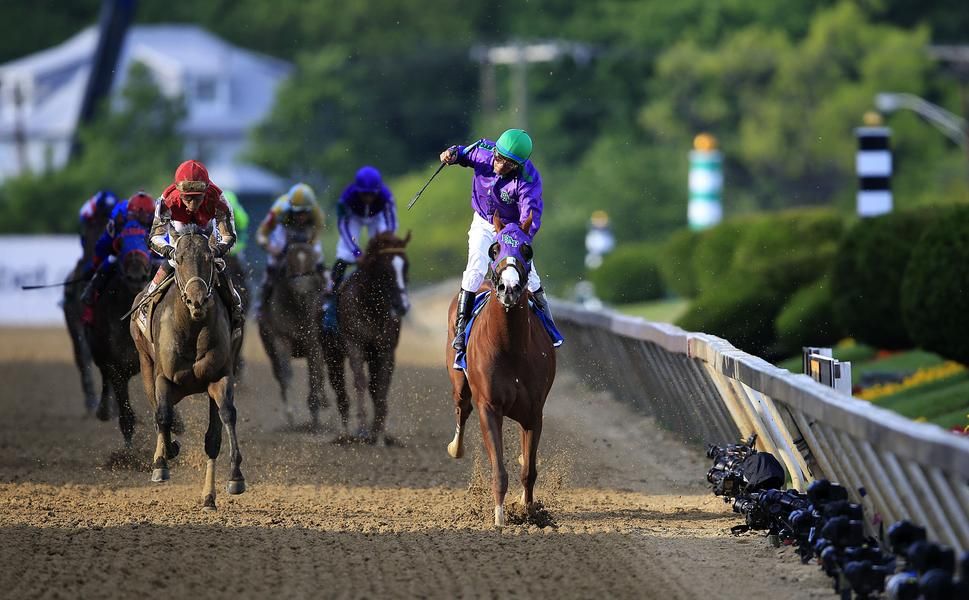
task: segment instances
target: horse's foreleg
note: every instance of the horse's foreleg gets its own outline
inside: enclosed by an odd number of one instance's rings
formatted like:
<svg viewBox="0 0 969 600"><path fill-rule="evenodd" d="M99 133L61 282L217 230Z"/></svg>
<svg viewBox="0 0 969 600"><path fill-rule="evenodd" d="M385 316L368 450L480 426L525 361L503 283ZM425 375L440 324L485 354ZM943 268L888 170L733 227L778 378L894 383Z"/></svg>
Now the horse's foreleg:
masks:
<svg viewBox="0 0 969 600"><path fill-rule="evenodd" d="M521 468L521 481L523 488L521 502L530 515L532 511L534 499L534 486L537 479L537 450L542 430L542 421L540 417L532 429L521 428L521 450L523 458Z"/></svg>
<svg viewBox="0 0 969 600"><path fill-rule="evenodd" d="M174 418L174 399L175 393L174 384L160 374L154 381L155 399L155 419L157 434L156 447L153 462L152 482L166 482L170 476L169 472L168 459L176 456L178 452L177 443L172 441L171 429Z"/></svg>
<svg viewBox="0 0 969 600"><path fill-rule="evenodd" d="M492 476L493 496L495 505L494 510L494 523L498 528L505 525L505 517L503 505L508 485L508 478L503 459L502 426L502 416L496 413L494 409L479 404L479 418L482 434L492 467Z"/></svg>
<svg viewBox="0 0 969 600"><path fill-rule="evenodd" d="M364 358L359 350L353 349L348 354L350 367L353 375L355 399L357 407L357 422L361 434L365 435L366 421L365 396L367 388L367 383L365 369Z"/></svg>
<svg viewBox="0 0 969 600"><path fill-rule="evenodd" d="M209 385L208 390L209 396L215 400L219 410L219 415L228 432L230 457L230 475L226 491L230 494L241 494L246 490L245 479L241 471L242 456L239 447L236 432L236 409L234 403L234 391L229 377L225 377Z"/></svg>
<svg viewBox="0 0 969 600"><path fill-rule="evenodd" d="M341 420L344 435L349 437L349 400L346 390L344 357L341 351L336 347L334 342L329 342L324 338L324 353L330 384L335 393L336 401Z"/></svg>
<svg viewBox="0 0 969 600"><path fill-rule="evenodd" d="M217 458L220 452L222 440L222 422L217 404L210 394L209 399L209 422L205 437L205 451L208 458L206 465L206 471L203 489L203 510L212 511L216 510L215 467Z"/></svg>
<svg viewBox="0 0 969 600"><path fill-rule="evenodd" d="M325 406L324 373L323 357L319 345L312 344L307 355L307 364L309 379L309 391L307 400L312 419L312 426L315 428L319 426L319 413L321 405Z"/></svg>
<svg viewBox="0 0 969 600"><path fill-rule="evenodd" d="M77 320L79 316L64 310L69 332L72 338L75 363L79 371L86 410L89 416L95 413L99 403L95 393L94 372L94 367L90 349L83 326Z"/></svg>
<svg viewBox="0 0 969 600"><path fill-rule="evenodd" d="M369 385L369 390L374 406L374 414L371 438L379 442L384 436L388 409L386 404L395 363L393 353L387 356L370 360L369 367L370 378Z"/></svg>
<svg viewBox="0 0 969 600"><path fill-rule="evenodd" d="M267 352L269 355L274 375L280 387L281 398L283 405L285 417L289 426L294 426L294 409L288 401L288 391L292 378L292 368L290 362L290 348L284 345L277 339L273 339L271 345L267 346Z"/></svg>
<svg viewBox="0 0 969 600"><path fill-rule="evenodd" d="M100 398L95 413L97 419L103 421L109 421L111 417L111 409L110 404L113 399L114 394L111 382L112 374L109 369L100 369L102 386Z"/></svg>
<svg viewBox="0 0 969 600"><path fill-rule="evenodd" d="M123 436L126 449L131 449L132 445L132 440L135 423L135 415L131 407L128 387L127 374L115 373L112 379L112 385L117 403L119 418L119 427Z"/></svg>
<svg viewBox="0 0 969 600"><path fill-rule="evenodd" d="M470 415L472 410L471 396L470 387L462 374L462 386L460 390L454 393L456 428L454 438L448 446L448 454L453 458L458 459L463 457L464 451L463 444L466 422Z"/></svg>

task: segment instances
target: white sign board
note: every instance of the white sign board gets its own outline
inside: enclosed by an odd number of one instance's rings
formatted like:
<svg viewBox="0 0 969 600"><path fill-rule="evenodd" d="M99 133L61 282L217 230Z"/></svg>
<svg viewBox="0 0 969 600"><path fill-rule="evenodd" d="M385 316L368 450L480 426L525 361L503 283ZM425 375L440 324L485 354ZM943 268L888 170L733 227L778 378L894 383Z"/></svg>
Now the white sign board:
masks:
<svg viewBox="0 0 969 600"><path fill-rule="evenodd" d="M63 282L75 266L82 251L78 235L0 235L0 326L35 326L60 325L64 323L63 314L59 304L64 292L63 286L33 290L21 290L22 285L38 285Z"/></svg>

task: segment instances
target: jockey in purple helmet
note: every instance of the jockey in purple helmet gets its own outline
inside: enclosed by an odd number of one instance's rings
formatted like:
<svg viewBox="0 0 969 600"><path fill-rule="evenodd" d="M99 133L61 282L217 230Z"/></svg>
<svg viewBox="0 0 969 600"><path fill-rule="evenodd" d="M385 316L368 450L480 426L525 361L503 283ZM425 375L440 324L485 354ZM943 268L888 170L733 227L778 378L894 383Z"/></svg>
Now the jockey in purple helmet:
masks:
<svg viewBox="0 0 969 600"><path fill-rule="evenodd" d="M369 238L383 232L396 232L398 226L395 201L391 192L383 183L380 172L372 166L364 166L357 171L354 181L345 188L338 202L337 209L337 221L339 236L336 253L336 258L331 274L333 290L337 289L342 280L347 266L355 262L362 253L359 243L361 229L367 228Z"/></svg>
<svg viewBox="0 0 969 600"><path fill-rule="evenodd" d="M474 213L468 235L469 258L462 279L456 314L456 336L452 343L455 350L465 350L465 327L470 317L476 292L483 282L490 264L488 252L497 235L492 224L493 215L497 212L502 222L522 222L531 214L531 225L527 234L533 239L540 227L543 207L541 175L529 159L532 151L532 140L526 132L520 129L508 129L494 142L483 138L468 146L452 146L440 154L440 161L447 164L456 164L473 169L471 202ZM526 284L534 299L551 321L551 314L538 272L533 262Z"/></svg>

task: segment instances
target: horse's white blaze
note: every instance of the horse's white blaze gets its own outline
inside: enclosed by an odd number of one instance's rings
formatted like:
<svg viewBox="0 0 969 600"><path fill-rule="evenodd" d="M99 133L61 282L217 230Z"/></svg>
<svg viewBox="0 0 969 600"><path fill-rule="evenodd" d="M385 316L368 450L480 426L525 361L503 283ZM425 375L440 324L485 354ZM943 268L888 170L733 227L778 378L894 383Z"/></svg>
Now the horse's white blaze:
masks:
<svg viewBox="0 0 969 600"><path fill-rule="evenodd" d="M501 272L501 280L505 285L507 289L511 289L520 284L520 276L518 270L512 266L508 266Z"/></svg>
<svg viewBox="0 0 969 600"><path fill-rule="evenodd" d="M392 263L394 267L396 276L397 284L401 297L402 305L405 310L410 310L410 304L406 289L406 285L404 279L404 272L405 262L402 256L397 255L392 258Z"/></svg>
<svg viewBox="0 0 969 600"><path fill-rule="evenodd" d="M503 506L495 506L494 513L494 522L495 526L499 527L503 527L505 524L505 514Z"/></svg>

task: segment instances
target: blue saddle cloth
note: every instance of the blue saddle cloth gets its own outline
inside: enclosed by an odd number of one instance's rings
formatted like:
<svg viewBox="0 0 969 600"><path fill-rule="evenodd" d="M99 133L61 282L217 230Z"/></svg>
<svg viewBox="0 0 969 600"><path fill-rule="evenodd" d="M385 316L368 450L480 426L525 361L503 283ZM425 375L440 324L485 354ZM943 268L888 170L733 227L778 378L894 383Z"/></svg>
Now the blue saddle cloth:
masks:
<svg viewBox="0 0 969 600"><path fill-rule="evenodd" d="M560 347L564 341L564 338L552 321L530 298L529 301L529 306L536 315L549 335L553 343L553 347ZM465 330L466 348L469 344L473 325L486 303L491 293L491 289L476 294L471 316ZM466 358L466 352L462 351L456 352L453 368L459 370L465 370L467 365Z"/></svg>

